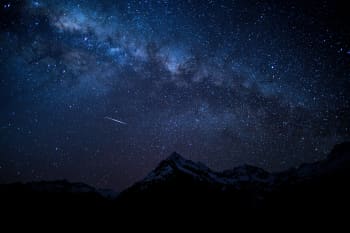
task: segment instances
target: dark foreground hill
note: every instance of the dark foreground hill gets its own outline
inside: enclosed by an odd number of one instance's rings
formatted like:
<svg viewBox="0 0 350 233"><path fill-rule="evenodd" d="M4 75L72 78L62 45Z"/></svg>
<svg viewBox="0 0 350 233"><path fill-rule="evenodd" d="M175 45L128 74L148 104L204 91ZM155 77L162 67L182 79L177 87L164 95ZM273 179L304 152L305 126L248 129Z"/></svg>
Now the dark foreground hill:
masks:
<svg viewBox="0 0 350 233"><path fill-rule="evenodd" d="M314 163L302 165L298 168L278 173L269 173L262 169L247 165L221 172L214 171L202 164L187 160L175 153L162 162L146 177L118 195L108 190L98 190L85 184L63 181L20 183L6 184L0 185L0 203L3 208L20 211L33 209L47 211L63 210L70 213L103 211L107 210L120 213L126 210L136 213L155 211L169 212L180 211L187 213L214 213L225 210L232 213L249 213L253 210L262 211L270 211L278 213L294 211L305 214L314 213L348 211L350 206L350 181L350 143L344 143L336 146L325 160Z"/></svg>

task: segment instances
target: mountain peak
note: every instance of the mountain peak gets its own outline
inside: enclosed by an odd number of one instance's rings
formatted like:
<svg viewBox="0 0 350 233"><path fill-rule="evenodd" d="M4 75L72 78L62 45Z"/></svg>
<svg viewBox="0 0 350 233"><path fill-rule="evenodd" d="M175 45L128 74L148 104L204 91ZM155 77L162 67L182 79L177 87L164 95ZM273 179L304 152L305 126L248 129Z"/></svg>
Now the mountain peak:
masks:
<svg viewBox="0 0 350 233"><path fill-rule="evenodd" d="M206 176L210 173L211 173L210 169L204 165L200 163L196 163L183 157L179 154L177 152L173 152L171 155L164 160L160 162L160 164L143 180L147 182L149 181L162 180L164 180L168 178L168 177L173 175L177 173L180 173L189 175L193 177L199 177Z"/></svg>
<svg viewBox="0 0 350 233"><path fill-rule="evenodd" d="M169 161L176 161L174 162L179 161L185 161L186 159L181 156L181 155L176 152L174 152L169 156L168 156L166 160Z"/></svg>
<svg viewBox="0 0 350 233"><path fill-rule="evenodd" d="M350 142L345 142L335 145L328 157L329 160L332 160L341 159L341 158L349 160Z"/></svg>

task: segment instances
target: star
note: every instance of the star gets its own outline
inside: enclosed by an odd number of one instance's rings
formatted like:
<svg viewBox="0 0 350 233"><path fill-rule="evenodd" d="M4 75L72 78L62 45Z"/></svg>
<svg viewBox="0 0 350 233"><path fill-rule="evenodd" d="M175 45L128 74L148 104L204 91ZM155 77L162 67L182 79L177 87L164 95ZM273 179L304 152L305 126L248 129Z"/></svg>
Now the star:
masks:
<svg viewBox="0 0 350 233"><path fill-rule="evenodd" d="M85 181L93 185L103 185L122 190L153 169L155 165L175 150L187 158L212 164L215 170L229 169L244 163L261 166L270 171L279 171L321 158L335 144L350 138L348 115L349 109L348 60L341 55L349 55L346 20L334 10L325 10L324 5L333 6L330 0L308 3L300 2L289 4L273 0L268 4L247 4L245 0L227 1L210 1L209 5L199 1L85 1L81 0L63 1L24 0L20 1L5 1L0 8L1 27L0 32L0 80L1 164L8 172L0 175L3 180L13 179L20 170L23 180L33 180L40 174L40 179L59 177L63 174L69 179L78 180L83 176Z"/></svg>

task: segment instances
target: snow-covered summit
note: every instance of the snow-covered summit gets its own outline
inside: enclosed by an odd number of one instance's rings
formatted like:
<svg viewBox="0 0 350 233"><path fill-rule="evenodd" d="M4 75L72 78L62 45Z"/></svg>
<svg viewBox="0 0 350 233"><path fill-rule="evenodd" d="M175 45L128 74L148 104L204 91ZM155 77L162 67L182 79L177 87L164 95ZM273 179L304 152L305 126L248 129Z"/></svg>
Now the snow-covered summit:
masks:
<svg viewBox="0 0 350 233"><path fill-rule="evenodd" d="M204 182L222 184L230 184L232 185L238 182L252 181L257 182L265 182L273 180L272 175L264 170L263 169L248 165L241 166L231 170L227 170L223 172L217 172L212 170L203 164L199 162L195 162L186 159L174 151L168 158L164 160L142 181L147 183L152 182L157 182L168 179L171 177L179 176L180 175L189 177L195 180Z"/></svg>

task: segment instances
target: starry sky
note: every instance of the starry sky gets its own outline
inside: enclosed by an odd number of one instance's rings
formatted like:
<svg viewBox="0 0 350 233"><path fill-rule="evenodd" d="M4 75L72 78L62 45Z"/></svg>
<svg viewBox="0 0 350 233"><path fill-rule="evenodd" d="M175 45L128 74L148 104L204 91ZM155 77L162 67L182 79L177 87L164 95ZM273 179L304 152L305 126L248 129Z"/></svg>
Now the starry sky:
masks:
<svg viewBox="0 0 350 233"><path fill-rule="evenodd" d="M278 171L324 158L334 144L350 139L350 35L349 18L345 2L326 0L295 1L259 0L176 0L113 0L1 0L0 9L0 182L65 179L120 191L143 177L172 152L176 151L186 158L201 162L218 171L247 163L273 171Z"/></svg>

